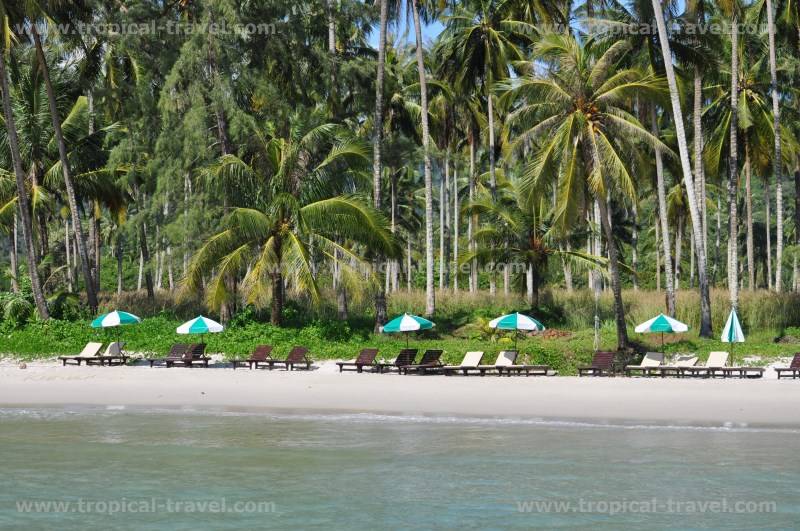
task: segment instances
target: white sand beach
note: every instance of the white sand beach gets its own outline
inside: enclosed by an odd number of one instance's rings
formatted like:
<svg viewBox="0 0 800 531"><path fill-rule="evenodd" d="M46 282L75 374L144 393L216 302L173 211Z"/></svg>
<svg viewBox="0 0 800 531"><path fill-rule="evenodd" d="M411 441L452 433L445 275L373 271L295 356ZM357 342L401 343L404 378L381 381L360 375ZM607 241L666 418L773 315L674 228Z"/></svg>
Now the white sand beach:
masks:
<svg viewBox="0 0 800 531"><path fill-rule="evenodd" d="M62 366L53 361L29 362L24 370L17 363L9 360L0 363L0 407L35 405L79 405L244 408L314 412L362 412L404 415L432 415L527 418L554 420L667 425L742 426L800 426L800 380L734 380L629 378L523 377L400 376L396 374L339 373L333 362L318 363L317 370L292 372L222 368L151 368L144 366L108 367Z"/></svg>

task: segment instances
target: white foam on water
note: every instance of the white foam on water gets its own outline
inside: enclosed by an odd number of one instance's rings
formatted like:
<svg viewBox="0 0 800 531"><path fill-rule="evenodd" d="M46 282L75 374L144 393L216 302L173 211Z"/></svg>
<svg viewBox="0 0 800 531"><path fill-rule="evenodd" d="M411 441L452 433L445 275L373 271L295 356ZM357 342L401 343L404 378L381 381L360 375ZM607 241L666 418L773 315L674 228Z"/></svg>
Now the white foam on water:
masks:
<svg viewBox="0 0 800 531"><path fill-rule="evenodd" d="M359 412L347 413L312 413L299 411L295 412L215 408L198 408L193 406L173 407L131 407L110 405L103 407L80 406L68 407L0 408L0 423L5 419L55 420L85 416L108 416L121 414L142 416L159 415L167 416L174 415L187 416L263 418L274 421L295 421L362 424L400 423L405 424L498 426L536 426L545 428L570 429L649 430L664 431L699 431L740 433L749 432L800 434L800 429L768 426L756 426L728 421L721 421L719 425L708 425L674 424L566 419L503 417L477 417L449 415L425 415Z"/></svg>

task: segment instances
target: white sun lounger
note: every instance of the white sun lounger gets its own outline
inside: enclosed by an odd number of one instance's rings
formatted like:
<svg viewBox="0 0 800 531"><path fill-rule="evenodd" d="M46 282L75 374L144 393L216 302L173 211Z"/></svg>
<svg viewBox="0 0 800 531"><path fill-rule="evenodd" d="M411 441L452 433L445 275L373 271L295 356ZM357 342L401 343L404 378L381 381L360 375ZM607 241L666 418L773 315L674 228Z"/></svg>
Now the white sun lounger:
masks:
<svg viewBox="0 0 800 531"><path fill-rule="evenodd" d="M723 369L726 367L729 356L729 352L716 351L710 353L709 356L704 365L699 366L687 367L681 369L681 376L704 377L713 377L717 375L724 375Z"/></svg>
<svg viewBox="0 0 800 531"><path fill-rule="evenodd" d="M460 371L466 375L469 370L477 370L478 365L479 365L484 354L484 351L472 351L466 353L460 365L443 366L442 369L445 374L452 374Z"/></svg>
<svg viewBox="0 0 800 531"><path fill-rule="evenodd" d="M639 365L627 365L625 368L625 372L627 376L631 376L635 371L643 376L649 376L654 368L660 367L663 363L664 357L664 353L652 352L647 352Z"/></svg>
<svg viewBox="0 0 800 531"><path fill-rule="evenodd" d="M87 365L93 360L101 359L98 356L102 347L102 343L94 342L88 342L80 354L72 356L59 356L58 359L61 360L64 367L67 363L67 361L75 361L79 366L82 361L86 361Z"/></svg>

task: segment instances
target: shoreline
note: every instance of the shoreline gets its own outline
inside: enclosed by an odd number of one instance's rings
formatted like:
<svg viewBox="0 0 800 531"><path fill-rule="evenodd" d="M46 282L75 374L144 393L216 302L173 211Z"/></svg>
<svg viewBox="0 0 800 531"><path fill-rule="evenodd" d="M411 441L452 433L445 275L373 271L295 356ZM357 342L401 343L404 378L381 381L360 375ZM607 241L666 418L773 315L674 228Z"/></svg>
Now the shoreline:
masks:
<svg viewBox="0 0 800 531"><path fill-rule="evenodd" d="M315 371L203 369L131 367L66 366L50 362L29 363L26 370L4 361L0 366L0 407L91 406L149 408L178 408L257 411L287 414L362 414L409 417L454 417L476 419L524 419L530 421L659 426L781 428L800 428L800 418L792 412L800 408L800 382L789 380L739 380L632 378L524 377L401 376L394 374L340 373L333 362L322 362Z"/></svg>

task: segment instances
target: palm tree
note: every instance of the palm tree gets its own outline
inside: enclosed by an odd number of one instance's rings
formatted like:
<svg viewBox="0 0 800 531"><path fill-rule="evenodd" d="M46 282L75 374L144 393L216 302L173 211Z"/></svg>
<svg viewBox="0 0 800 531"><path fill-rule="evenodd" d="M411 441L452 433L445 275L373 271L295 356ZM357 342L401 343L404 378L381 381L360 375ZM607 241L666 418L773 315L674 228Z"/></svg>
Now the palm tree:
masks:
<svg viewBox="0 0 800 531"><path fill-rule="evenodd" d="M698 285L700 293L701 313L700 337L711 337L712 331L710 297L706 258L701 248L703 240L701 232L702 222L696 198L683 115L681 108L680 95L672 61L672 56L665 23L663 9L659 0L651 0L658 30L658 35L668 83L673 117L675 126L684 185L687 191L687 201L689 207L697 258L698 278Z"/></svg>
<svg viewBox="0 0 800 531"><path fill-rule="evenodd" d="M783 215L782 150L781 141L780 110L777 77L775 33L775 26L773 9L771 0L766 0L767 20L769 48L770 88L772 103L774 146L773 167L776 183L776 261L775 290L779 293L782 289L782 272L783 238L784 230Z"/></svg>
<svg viewBox="0 0 800 531"><path fill-rule="evenodd" d="M365 265L363 258L337 242L346 239L352 239L364 246L369 253L397 257L399 249L385 219L375 210L356 198L335 193L352 187L352 169L368 160L368 152L363 143L350 139L343 127L328 123L315 124L321 113L317 110L305 116L299 111L290 118L288 136L280 136L269 127L264 131L253 127L254 142L240 155L225 155L203 172L210 186L223 186L232 191L236 207L224 223L225 229L208 240L193 257L184 284L189 291L199 291L203 284L203 275L213 271L206 298L212 309L233 298L226 277L236 278L247 268L241 286L251 303L262 306L271 295L271 323L280 325L286 279L290 280L296 292L310 294L315 301L320 295L311 263L310 243L330 261L334 261L334 253Z"/></svg>
<svg viewBox="0 0 800 531"><path fill-rule="evenodd" d="M373 207L380 212L381 206L381 189L382 167L381 153L383 134L383 97L384 85L388 13L388 0L380 0L380 18L375 100L375 112L373 130ZM375 331L378 332L380 328L387 320L386 295L383 289L383 283L378 280L375 296L376 313L375 318Z"/></svg>
<svg viewBox="0 0 800 531"><path fill-rule="evenodd" d="M437 55L441 56L445 75L450 77L453 85L466 93L480 93L486 98L488 125L488 142L490 185L493 194L496 187L495 126L493 86L509 77L509 63L524 59L518 42L529 42L534 32L533 26L512 18L518 3L512 0L476 0L474 10L469 6L458 9L448 19L448 24L442 36Z"/></svg>
<svg viewBox="0 0 800 531"><path fill-rule="evenodd" d="M85 236L83 232L82 222L73 180L70 170L67 148L61 126L61 119L59 115L56 99L46 58L42 44L35 22L43 13L39 12L29 13L31 20L30 31L36 50L40 67L44 78L55 138L58 149L67 200L69 205L76 236L81 268L84 278L88 304L91 311L96 312L98 305L96 286L91 271Z"/></svg>
<svg viewBox="0 0 800 531"><path fill-rule="evenodd" d="M15 179L18 202L23 235L27 253L28 269L35 303L40 318L44 320L49 319L49 314L37 268L39 261L33 239L33 227L25 175L22 166L17 128L12 109L9 80L6 64L6 57L11 53L10 44L13 36L9 35L11 24L22 20L21 14L15 11L18 7L15 3L2 0L0 4L0 35L3 45L0 55L0 89L2 93L4 124L8 137L8 142Z"/></svg>
<svg viewBox="0 0 800 531"><path fill-rule="evenodd" d="M582 45L572 36L551 33L543 35L534 47L534 59L547 62L552 73L549 78L530 73L518 81L505 84L507 92L504 98L517 102L508 122L515 130L514 140L508 148L517 153L528 143L536 146L532 161L526 164L522 174L522 190L527 202L533 201L545 186L556 186L557 193L556 209L553 216L554 231L563 234L578 221L580 210L592 200L599 206L601 225L608 243L609 273L614 300L618 347L623 350L629 346L621 290L619 255L610 210L610 201L617 198L636 199L635 186L624 152L635 150L642 143L668 150L658 139L648 132L626 108L636 95L658 97L662 90L663 80L635 68L613 67L621 62L631 47L622 40L607 48L590 38ZM532 63L528 71L536 72Z"/></svg>
<svg viewBox="0 0 800 531"><path fill-rule="evenodd" d="M412 0L411 6L414 25L416 49L416 57L420 88L420 115L421 119L425 189L425 231L426 253L426 301L425 316L432 316L435 310L434 261L433 236L433 202L432 173L430 151L430 139L429 114L426 71L424 62L419 0Z"/></svg>

